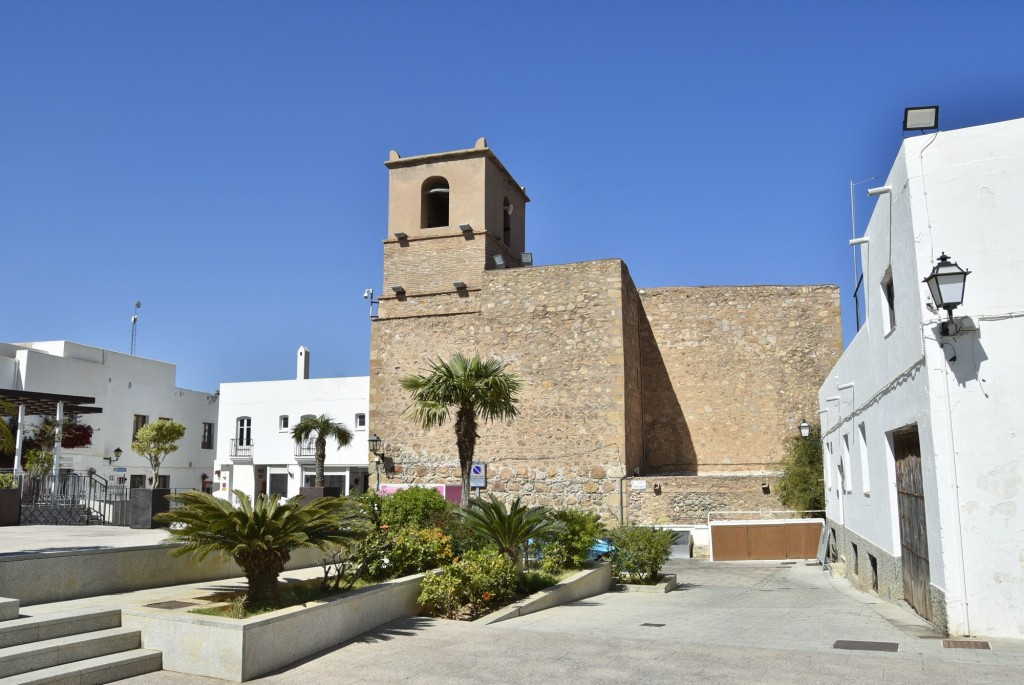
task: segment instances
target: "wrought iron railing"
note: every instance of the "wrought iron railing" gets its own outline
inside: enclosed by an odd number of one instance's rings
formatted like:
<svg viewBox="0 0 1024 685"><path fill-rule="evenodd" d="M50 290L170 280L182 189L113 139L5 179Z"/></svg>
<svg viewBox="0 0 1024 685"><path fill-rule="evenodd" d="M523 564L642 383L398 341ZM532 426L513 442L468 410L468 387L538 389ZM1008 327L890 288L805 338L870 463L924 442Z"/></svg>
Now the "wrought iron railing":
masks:
<svg viewBox="0 0 1024 685"><path fill-rule="evenodd" d="M301 443L295 443L294 456L297 457L315 457L316 453L316 448L314 439Z"/></svg>
<svg viewBox="0 0 1024 685"><path fill-rule="evenodd" d="M47 474L42 476L22 475L21 480L21 525L107 525L124 526L129 524L130 505L128 488L120 485L111 485L106 479L91 472L77 472L63 471L58 474Z"/></svg>
<svg viewBox="0 0 1024 685"><path fill-rule="evenodd" d="M252 458L253 454L253 444L251 440L244 441L240 441L236 439L232 439L230 443L230 457Z"/></svg>

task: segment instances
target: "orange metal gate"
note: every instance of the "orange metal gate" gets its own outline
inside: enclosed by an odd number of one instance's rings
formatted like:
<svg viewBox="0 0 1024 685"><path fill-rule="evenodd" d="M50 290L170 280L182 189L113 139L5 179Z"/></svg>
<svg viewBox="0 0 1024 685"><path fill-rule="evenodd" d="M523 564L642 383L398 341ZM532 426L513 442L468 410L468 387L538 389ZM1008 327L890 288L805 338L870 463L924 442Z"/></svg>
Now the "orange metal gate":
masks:
<svg viewBox="0 0 1024 685"><path fill-rule="evenodd" d="M712 559L717 561L746 560L811 559L816 557L823 521L819 520L802 521L728 522L711 523L711 543Z"/></svg>

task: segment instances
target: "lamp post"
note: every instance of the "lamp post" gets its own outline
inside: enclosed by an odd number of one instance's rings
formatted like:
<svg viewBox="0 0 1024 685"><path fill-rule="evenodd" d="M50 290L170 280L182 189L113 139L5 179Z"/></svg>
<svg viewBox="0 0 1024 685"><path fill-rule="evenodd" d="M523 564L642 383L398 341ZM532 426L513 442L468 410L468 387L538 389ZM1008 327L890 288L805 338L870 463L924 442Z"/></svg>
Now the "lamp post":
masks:
<svg viewBox="0 0 1024 685"><path fill-rule="evenodd" d="M381 445L382 441L377 434L373 434L368 440L368 446L373 456L372 462L374 463L375 469L376 485L378 492L380 488L380 463L383 452Z"/></svg>
<svg viewBox="0 0 1024 685"><path fill-rule="evenodd" d="M928 285L931 297L936 307L946 310L948 319L940 324L940 332L943 337L949 336L953 310L962 304L966 278L971 272L962 268L955 262L951 262L949 257L943 252L929 275L922 281Z"/></svg>
<svg viewBox="0 0 1024 685"><path fill-rule="evenodd" d="M123 453L122 449L118 447L113 452L113 457L108 456L103 458L110 464L116 463L121 457Z"/></svg>

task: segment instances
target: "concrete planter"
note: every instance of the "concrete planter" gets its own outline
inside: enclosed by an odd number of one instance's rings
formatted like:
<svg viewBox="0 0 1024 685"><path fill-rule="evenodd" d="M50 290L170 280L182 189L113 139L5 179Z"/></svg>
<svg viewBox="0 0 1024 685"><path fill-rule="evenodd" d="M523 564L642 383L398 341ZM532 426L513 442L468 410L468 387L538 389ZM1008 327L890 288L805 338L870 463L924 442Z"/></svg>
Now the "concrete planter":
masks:
<svg viewBox="0 0 1024 685"><path fill-rule="evenodd" d="M564 604L607 592L611 585L611 565L605 562L584 570L550 587L533 594L529 597L478 619L473 622L486 625L533 613Z"/></svg>
<svg viewBox="0 0 1024 685"><path fill-rule="evenodd" d="M20 489L5 488L0 490L0 526L10 526L19 525L20 521L21 503L21 494Z"/></svg>
<svg viewBox="0 0 1024 685"><path fill-rule="evenodd" d="M300 495L304 496L304 501L308 502L321 497L340 497L342 494L340 487L321 487L305 486L300 488Z"/></svg>
<svg viewBox="0 0 1024 685"><path fill-rule="evenodd" d="M170 493L169 489L160 488L148 489L138 488L131 491L130 506L130 528L137 529L150 529L164 526L153 521L153 516L169 511L170 503L166 498Z"/></svg>
<svg viewBox="0 0 1024 685"><path fill-rule="evenodd" d="M417 604L423 573L347 593L324 602L287 608L245 619L223 618L150 608L127 609L122 612L122 626L141 630L143 648L162 650L164 670L241 682L247 681L336 645L393 620L418 614Z"/></svg>
<svg viewBox="0 0 1024 685"><path fill-rule="evenodd" d="M663 574L660 581L654 585L627 584L625 583L615 584L615 590L624 592L635 592L660 594L669 592L675 589L677 585L676 574Z"/></svg>

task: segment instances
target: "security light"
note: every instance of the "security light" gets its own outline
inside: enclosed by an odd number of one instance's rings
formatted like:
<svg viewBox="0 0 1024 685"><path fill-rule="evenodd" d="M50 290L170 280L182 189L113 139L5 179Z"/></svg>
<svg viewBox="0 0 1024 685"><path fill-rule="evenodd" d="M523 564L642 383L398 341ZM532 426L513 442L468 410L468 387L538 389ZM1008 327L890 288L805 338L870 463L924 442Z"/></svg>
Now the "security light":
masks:
<svg viewBox="0 0 1024 685"><path fill-rule="evenodd" d="M452 283L456 290L463 290L467 289L467 286L465 282L459 281Z"/></svg>
<svg viewBox="0 0 1024 685"><path fill-rule="evenodd" d="M404 232L396 232L395 234L395 238L400 241L403 241L408 239L408 234Z"/></svg>
<svg viewBox="0 0 1024 685"><path fill-rule="evenodd" d="M903 124L903 130L905 131L938 129L939 106L927 106L925 107L910 107L905 109L905 114Z"/></svg>
<svg viewBox="0 0 1024 685"><path fill-rule="evenodd" d="M506 266L504 259L502 255L493 255L493 259L495 267L499 269L504 269Z"/></svg>
<svg viewBox="0 0 1024 685"><path fill-rule="evenodd" d="M407 292L404 287L400 285L392 285L391 288L394 293L399 296L403 295Z"/></svg>
<svg viewBox="0 0 1024 685"><path fill-rule="evenodd" d="M460 230L465 234L471 234L473 230L471 225L467 223L459 224Z"/></svg>
<svg viewBox="0 0 1024 685"><path fill-rule="evenodd" d="M521 255L521 260L522 266L527 267L533 265L533 257L531 252L522 252Z"/></svg>

